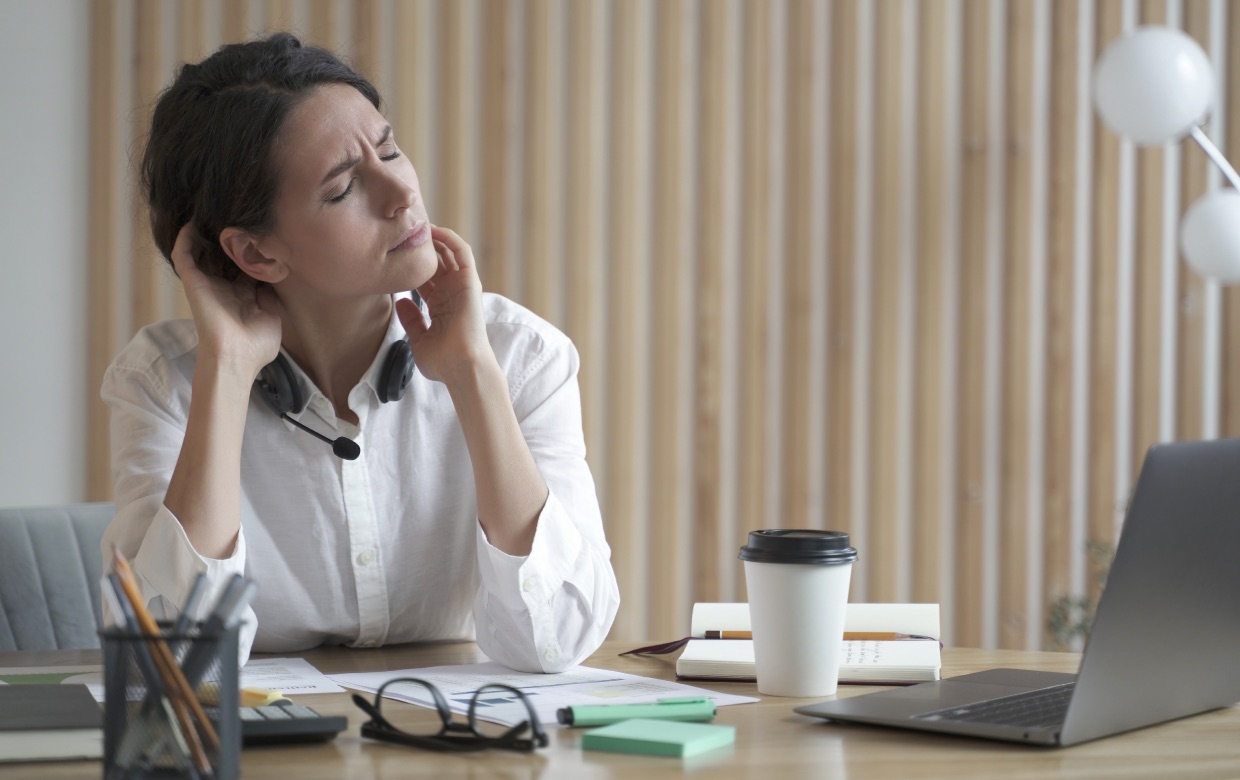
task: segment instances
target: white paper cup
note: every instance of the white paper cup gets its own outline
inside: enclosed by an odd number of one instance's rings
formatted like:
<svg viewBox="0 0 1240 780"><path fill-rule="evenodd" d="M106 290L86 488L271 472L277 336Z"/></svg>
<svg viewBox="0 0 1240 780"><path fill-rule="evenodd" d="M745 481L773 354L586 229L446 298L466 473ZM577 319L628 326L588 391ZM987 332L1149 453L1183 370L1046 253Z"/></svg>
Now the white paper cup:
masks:
<svg viewBox="0 0 1240 780"><path fill-rule="evenodd" d="M847 533L809 530L763 530L749 533L749 544L741 549L740 558L744 561L756 665L757 690L766 696L819 697L836 693L852 564L858 555L850 545Z"/></svg>

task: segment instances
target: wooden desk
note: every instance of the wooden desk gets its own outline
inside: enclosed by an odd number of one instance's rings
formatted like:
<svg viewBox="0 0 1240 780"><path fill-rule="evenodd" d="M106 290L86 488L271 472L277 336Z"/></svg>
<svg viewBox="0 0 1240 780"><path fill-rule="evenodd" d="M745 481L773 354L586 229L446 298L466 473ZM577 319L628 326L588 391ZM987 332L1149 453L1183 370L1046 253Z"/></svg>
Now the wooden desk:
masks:
<svg viewBox="0 0 1240 780"><path fill-rule="evenodd" d="M1050 749L858 726L835 725L794 714L791 708L811 700L765 698L759 703L721 707L716 722L737 726L736 746L687 760L581 751L578 730L549 729L551 745L533 756L499 751L465 756L447 755L362 740L358 727L365 718L345 693L296 697L322 713L348 715L349 729L327 745L244 750L242 762L244 778L340 780L346 778L458 777L533 780L543 778L658 778L692 773L713 778L761 778L765 780L804 777L855 780L859 778L994 777L1029 778L1240 777L1240 708L1234 707L1065 749ZM473 643L383 647L375 650L321 649L303 654L314 666L327 674L485 661ZM944 652L944 675L950 676L1001 666L1072 672L1080 659L1073 654L947 648ZM641 644L608 642L587 664L665 680L674 678L673 659L620 657L616 654ZM99 778L99 763L0 765L0 779L44 780L51 778ZM0 653L0 666L100 663L98 651L63 651L52 653ZM437 730L438 717L429 710L394 703L383 710L398 726ZM707 687L756 697L753 684L733 683ZM870 687L842 686L839 696L857 695L875 689Z"/></svg>

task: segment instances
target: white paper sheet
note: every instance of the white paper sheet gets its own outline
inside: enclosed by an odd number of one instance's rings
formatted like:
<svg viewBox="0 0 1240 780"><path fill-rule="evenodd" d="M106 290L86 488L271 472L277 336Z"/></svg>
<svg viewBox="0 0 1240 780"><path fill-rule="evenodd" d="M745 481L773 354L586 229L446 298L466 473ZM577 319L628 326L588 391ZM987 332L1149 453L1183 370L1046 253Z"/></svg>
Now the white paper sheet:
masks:
<svg viewBox="0 0 1240 780"><path fill-rule="evenodd" d="M240 685L244 687L255 687L277 690L286 695L312 694L340 692L344 690L305 660L300 658L265 658L252 659L241 668Z"/></svg>
<svg viewBox="0 0 1240 780"><path fill-rule="evenodd" d="M680 683L579 666L559 674L537 674L516 672L495 662L467 665L454 665L392 671L331 675L330 679L346 687L373 694L385 681L402 677L413 677L432 683L441 691L453 712L466 714L474 692L487 683L502 683L518 689L528 698L544 728L559 727L556 710L573 705L651 703L663 698L701 696L709 698L718 706L755 702L759 699L716 692ZM510 726L528 720L527 710L516 697L501 691L488 691L479 703L476 717ZM386 689L385 697L433 708L433 700L423 686L412 684L393 684Z"/></svg>

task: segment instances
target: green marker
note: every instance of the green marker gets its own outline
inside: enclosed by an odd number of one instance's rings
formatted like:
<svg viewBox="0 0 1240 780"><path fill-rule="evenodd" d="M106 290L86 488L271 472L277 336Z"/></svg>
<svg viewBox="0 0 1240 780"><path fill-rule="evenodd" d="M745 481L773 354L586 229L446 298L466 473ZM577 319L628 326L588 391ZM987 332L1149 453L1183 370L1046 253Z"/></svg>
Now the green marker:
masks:
<svg viewBox="0 0 1240 780"><path fill-rule="evenodd" d="M716 705L706 697L664 698L654 703L636 704L576 705L557 710L557 718L561 724L569 726L591 726L611 724L636 718L683 721L708 721L715 717Z"/></svg>

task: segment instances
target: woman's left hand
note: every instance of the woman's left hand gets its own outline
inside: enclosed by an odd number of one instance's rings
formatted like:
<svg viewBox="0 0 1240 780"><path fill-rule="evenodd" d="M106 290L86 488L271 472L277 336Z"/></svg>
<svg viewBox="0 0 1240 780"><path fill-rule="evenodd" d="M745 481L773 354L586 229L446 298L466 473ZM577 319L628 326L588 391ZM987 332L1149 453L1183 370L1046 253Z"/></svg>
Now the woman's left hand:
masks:
<svg viewBox="0 0 1240 780"><path fill-rule="evenodd" d="M426 304L430 322L426 323L416 304L410 299L398 299L396 310L407 333L418 370L429 379L451 384L454 379L475 371L480 362L495 359L486 332L483 310L482 289L471 247L451 229L431 225L431 238L439 260L439 267L433 277L417 289Z"/></svg>

